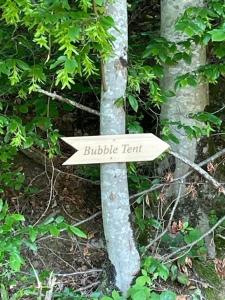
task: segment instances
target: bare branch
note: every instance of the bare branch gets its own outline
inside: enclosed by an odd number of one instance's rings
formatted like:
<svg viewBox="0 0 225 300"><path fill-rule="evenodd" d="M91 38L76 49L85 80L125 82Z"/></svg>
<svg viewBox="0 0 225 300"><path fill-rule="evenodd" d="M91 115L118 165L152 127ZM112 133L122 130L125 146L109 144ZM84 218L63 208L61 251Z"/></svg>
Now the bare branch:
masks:
<svg viewBox="0 0 225 300"><path fill-rule="evenodd" d="M38 92L39 92L53 99L53 100L56 99L60 101L61 102L66 103L79 109L95 115L100 116L100 112L99 112L96 110L83 105L77 102L71 100L67 98L61 96L55 93L56 92L52 93L42 89L39 89Z"/></svg>
<svg viewBox="0 0 225 300"><path fill-rule="evenodd" d="M136 198L140 197L151 192L161 188L166 185L163 183L161 184L156 184L152 186L152 187L148 189L135 194L130 196L129 199L132 200Z"/></svg>
<svg viewBox="0 0 225 300"><path fill-rule="evenodd" d="M154 185L150 188L141 192L135 194L131 196L130 195L130 200L132 200L136 198L144 195L151 192L161 188L165 186L165 183L161 183L163 184L158 184ZM223 155L225 155L225 148L223 149L212 156L203 161L198 164L199 167L201 167L217 159ZM170 184L176 182L180 180L182 180L186 178L194 172L194 169L191 169L190 171L185 174L181 177L180 178L176 178L168 184Z"/></svg>
<svg viewBox="0 0 225 300"><path fill-rule="evenodd" d="M225 190L223 186L216 180L211 176L203 169L200 166L177 153L172 151L170 151L170 155L171 153L172 155L180 160L191 167L201 175L215 187L218 191L224 195L225 195Z"/></svg>
<svg viewBox="0 0 225 300"><path fill-rule="evenodd" d="M99 211L98 212L89 217L84 220L82 220L72 225L75 226L79 226L94 219L95 218L101 215L102 213L103 212Z"/></svg>
<svg viewBox="0 0 225 300"><path fill-rule="evenodd" d="M164 231L160 234L152 241L145 247L145 250L143 254L141 255L144 256L147 251L153 244L164 236L170 227L175 213L177 207L181 198L181 196L183 180L181 180L181 183L179 189L178 195L173 207L172 211L170 215L169 221L167 225L167 226Z"/></svg>
<svg viewBox="0 0 225 300"><path fill-rule="evenodd" d="M198 164L199 167L201 167L213 161L214 161L223 155L225 155L225 148L220 151L216 153L210 157L203 161L199 163ZM181 179L184 179L194 172L193 168L192 170L191 170L181 177Z"/></svg>
<svg viewBox="0 0 225 300"><path fill-rule="evenodd" d="M76 227L88 222L92 220L101 215L103 214L101 213L103 212L99 211L89 217L83 220L79 221L76 223L72 224L72 226L76 226ZM47 236L40 237L37 241L39 242L52 237L51 235L47 235ZM66 228L62 229L59 231L62 232L66 231Z"/></svg>
<svg viewBox="0 0 225 300"><path fill-rule="evenodd" d="M80 288L74 291L79 292L84 291L88 289L92 288L100 284L100 281L95 281L97 282L94 282L90 284Z"/></svg>

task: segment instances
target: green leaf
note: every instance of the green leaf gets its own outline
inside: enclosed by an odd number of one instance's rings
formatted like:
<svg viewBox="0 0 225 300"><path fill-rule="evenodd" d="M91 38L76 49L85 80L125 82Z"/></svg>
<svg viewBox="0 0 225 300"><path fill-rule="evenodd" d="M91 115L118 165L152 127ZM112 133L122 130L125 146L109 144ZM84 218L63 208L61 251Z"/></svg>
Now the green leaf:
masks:
<svg viewBox="0 0 225 300"><path fill-rule="evenodd" d="M178 267L176 265L172 265L171 269L170 272L171 270L171 274L170 277L171 275L171 279L172 281L176 280L178 272Z"/></svg>
<svg viewBox="0 0 225 300"><path fill-rule="evenodd" d="M140 290L138 291L132 295L132 300L147 300L147 295L145 290Z"/></svg>
<svg viewBox="0 0 225 300"><path fill-rule="evenodd" d="M27 113L28 111L28 105L26 104L22 104L21 106L20 104L18 108L21 113Z"/></svg>
<svg viewBox="0 0 225 300"><path fill-rule="evenodd" d="M212 40L213 41L219 42L224 41L225 41L225 28L220 28L222 29L215 29L209 32L211 34Z"/></svg>
<svg viewBox="0 0 225 300"><path fill-rule="evenodd" d="M72 27L68 30L68 35L71 40L71 41L75 41L75 40L79 39L80 35L81 29L82 28L74 26Z"/></svg>
<svg viewBox="0 0 225 300"><path fill-rule="evenodd" d="M24 243L27 247L28 248L32 251L35 252L37 252L37 248L38 249L36 244L34 243L30 243L29 241L25 241Z"/></svg>
<svg viewBox="0 0 225 300"><path fill-rule="evenodd" d="M69 230L74 234L82 238L87 238L87 236L83 231L76 227L71 225L70 227L69 225Z"/></svg>
<svg viewBox="0 0 225 300"><path fill-rule="evenodd" d="M95 2L98 6L102 6L104 4L104 0L95 0Z"/></svg>
<svg viewBox="0 0 225 300"><path fill-rule="evenodd" d="M114 104L119 108L124 106L124 101L125 103L124 98L125 97L121 97L119 98L116 100L115 100Z"/></svg>
<svg viewBox="0 0 225 300"><path fill-rule="evenodd" d="M52 225L51 225L49 229L50 230L50 234L53 236L58 237L60 233L60 230L56 227L58 226Z"/></svg>
<svg viewBox="0 0 225 300"><path fill-rule="evenodd" d="M114 290L112 293L112 296L113 300L123 300L123 299L118 292Z"/></svg>
<svg viewBox="0 0 225 300"><path fill-rule="evenodd" d="M0 61L0 75L1 73L7 75L8 77L10 73L10 69L8 65L4 62Z"/></svg>
<svg viewBox="0 0 225 300"><path fill-rule="evenodd" d="M146 282L147 282L146 277L147 276L139 276L136 280L136 285L143 286L145 286Z"/></svg>
<svg viewBox="0 0 225 300"><path fill-rule="evenodd" d="M131 95L129 95L128 98L130 104L134 111L137 112L138 110L138 105L139 107L137 99L133 96Z"/></svg>
<svg viewBox="0 0 225 300"><path fill-rule="evenodd" d="M194 229L192 230L184 237L184 241L188 244L193 242L200 238L201 237L201 233L198 229ZM199 242L199 245L203 245L204 243L203 239L202 241Z"/></svg>
<svg viewBox="0 0 225 300"><path fill-rule="evenodd" d="M22 264L23 264L23 260L21 256L16 252L12 252L10 255L9 264L13 271L18 272L19 272Z"/></svg>
<svg viewBox="0 0 225 300"><path fill-rule="evenodd" d="M25 221L25 219L23 215L19 214L12 214L10 217L11 219L17 222L24 221Z"/></svg>
<svg viewBox="0 0 225 300"><path fill-rule="evenodd" d="M74 59L67 59L65 63L65 68L68 73L73 74L76 70L78 66L77 61Z"/></svg>
<svg viewBox="0 0 225 300"><path fill-rule="evenodd" d="M197 76L195 75L189 74L186 74L182 75L178 77L177 78L175 84L175 89L182 88L188 86L195 86L193 87L197 86L198 82L197 80Z"/></svg>
<svg viewBox="0 0 225 300"><path fill-rule="evenodd" d="M160 264L158 260L150 256L151 257L147 257L144 262L144 267L147 271L148 272L152 274L155 272L156 272L157 269L159 265Z"/></svg>
<svg viewBox="0 0 225 300"><path fill-rule="evenodd" d="M55 220L56 223L59 224L63 222L64 221L64 217L62 216L58 216Z"/></svg>
<svg viewBox="0 0 225 300"><path fill-rule="evenodd" d="M26 149L30 148L33 144L34 143L34 139L31 137L26 137L25 142L24 140L23 148Z"/></svg>
<svg viewBox="0 0 225 300"><path fill-rule="evenodd" d="M176 294L174 292L170 291L166 291L166 292L161 293L160 298L160 300L176 300Z"/></svg>
<svg viewBox="0 0 225 300"><path fill-rule="evenodd" d="M43 223L45 225L46 225L50 224L54 222L54 217L50 217L46 219Z"/></svg>
<svg viewBox="0 0 225 300"><path fill-rule="evenodd" d="M160 295L153 292L153 293L150 294L150 300L160 300Z"/></svg>
<svg viewBox="0 0 225 300"><path fill-rule="evenodd" d="M134 121L128 124L128 132L131 134L139 133L143 133L143 128L138 121Z"/></svg>
<svg viewBox="0 0 225 300"><path fill-rule="evenodd" d="M114 22L113 18L109 16L102 16L100 19L100 23L107 29L108 29L114 26L115 23Z"/></svg>
<svg viewBox="0 0 225 300"><path fill-rule="evenodd" d="M225 55L225 43L217 43L214 48L213 50L214 50L215 55L219 58L223 58Z"/></svg>
<svg viewBox="0 0 225 300"><path fill-rule="evenodd" d="M28 64L23 61L19 60L17 60L17 63L18 67L24 71L26 71L30 70L30 68Z"/></svg>
<svg viewBox="0 0 225 300"><path fill-rule="evenodd" d="M38 117L40 118L36 118L36 123L39 128L43 130L43 129L46 130L50 128L51 126L51 120L47 117Z"/></svg>
<svg viewBox="0 0 225 300"><path fill-rule="evenodd" d="M37 229L36 229L32 227L30 228L29 229L29 237L32 243L36 240L38 233Z"/></svg>
<svg viewBox="0 0 225 300"><path fill-rule="evenodd" d="M4 285L2 283L1 286L1 300L9 300L9 296L7 291Z"/></svg>
<svg viewBox="0 0 225 300"><path fill-rule="evenodd" d="M201 112L196 115L192 116L195 119L202 122L209 122L219 127L221 126L222 122L222 120L215 115L211 113L205 112Z"/></svg>
<svg viewBox="0 0 225 300"><path fill-rule="evenodd" d="M168 279L169 275L169 269L164 265L160 264L157 270L159 275L159 277L160 277L165 281Z"/></svg>
<svg viewBox="0 0 225 300"><path fill-rule="evenodd" d="M39 82L44 82L46 80L46 76L41 65L35 65L31 67L29 72L31 77L36 81Z"/></svg>
<svg viewBox="0 0 225 300"><path fill-rule="evenodd" d="M56 61L50 65L50 70L53 69L62 64L66 61L66 56L61 56L59 57L58 57Z"/></svg>
<svg viewBox="0 0 225 300"><path fill-rule="evenodd" d="M187 277L188 276L182 273L179 273L177 277L177 281L182 284L184 285L188 285L189 283L189 278Z"/></svg>
<svg viewBox="0 0 225 300"><path fill-rule="evenodd" d="M3 206L4 204L2 199L0 197L0 212L2 212Z"/></svg>

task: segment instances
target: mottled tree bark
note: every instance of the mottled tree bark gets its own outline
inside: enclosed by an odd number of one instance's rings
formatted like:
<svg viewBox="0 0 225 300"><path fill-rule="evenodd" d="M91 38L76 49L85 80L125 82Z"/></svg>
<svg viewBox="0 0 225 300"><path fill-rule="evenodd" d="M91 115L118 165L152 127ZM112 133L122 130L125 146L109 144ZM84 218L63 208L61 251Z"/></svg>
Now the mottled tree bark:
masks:
<svg viewBox="0 0 225 300"><path fill-rule="evenodd" d="M115 284L125 295L134 277L139 271L140 267L140 260L138 252L136 248L132 229L129 218L130 210L127 176L126 163L114 163L110 164L101 164L101 193L104 230L109 258L115 270ZM119 108L115 105L115 101L121 97L125 98L126 87L127 83L127 71L126 66L123 62L127 61L128 28L127 21L127 0L115 0L107 2L106 10L107 14L113 18L115 22L116 30L112 29L111 31L115 38L112 56L103 64L102 76L103 76L101 103L101 135L121 134L125 133L125 113L123 107Z"/></svg>
<svg viewBox="0 0 225 300"><path fill-rule="evenodd" d="M188 86L177 91L175 96L171 98L162 106L161 119L168 119L171 121L179 121L184 124L192 126L193 125L201 126L197 122L187 116L191 113L194 114L203 111L208 102L208 87L206 83L201 83L195 87ZM178 43L186 38L183 34L176 31L175 26L178 17L181 16L188 7L198 7L204 5L204 0L161 0L161 35L170 41ZM187 64L185 61L181 61L173 66L164 66L164 76L161 85L164 90L174 90L175 81L177 76L190 72L193 72L201 66L206 64L206 50L204 46L192 44L192 60L191 64ZM197 141L195 138L189 139L183 129L179 129L173 126L172 130L173 134L179 139L179 144L176 144L170 141L171 148L183 156L194 162L197 154ZM202 210L200 206L197 212L196 209L196 216L199 215L199 226L203 233L209 229L209 223L206 215ZM187 173L189 166L176 159L174 177L178 178ZM210 257L215 257L215 249L210 236L206 242L208 246L208 252ZM179 188L178 184L173 186L172 194L177 194ZM184 210L183 213L187 218L188 216ZM185 194L184 188L182 194Z"/></svg>
<svg viewBox="0 0 225 300"><path fill-rule="evenodd" d="M171 98L162 106L161 119L168 119L171 121L179 121L188 125L196 125L196 122L187 116L191 113L196 113L204 110L208 100L208 90L206 84L202 83L195 87L186 87L176 92L176 96ZM161 35L168 40L176 43L185 39L185 36L175 30L175 24L178 17L182 15L187 8L193 6L203 6L203 0L161 0ZM174 90L174 86L176 77L183 74L194 71L200 66L206 64L206 48L200 45L193 45L192 50L192 60L191 64L187 64L185 61L181 61L173 66L164 66L164 76L161 84L163 89L168 90ZM179 140L181 143L177 144L170 142L172 149L177 152L188 158L189 160L194 161L196 156L197 139L190 140L182 129L178 129L174 126L173 133ZM189 167L182 163L176 160L175 176L176 178L181 176L187 172Z"/></svg>

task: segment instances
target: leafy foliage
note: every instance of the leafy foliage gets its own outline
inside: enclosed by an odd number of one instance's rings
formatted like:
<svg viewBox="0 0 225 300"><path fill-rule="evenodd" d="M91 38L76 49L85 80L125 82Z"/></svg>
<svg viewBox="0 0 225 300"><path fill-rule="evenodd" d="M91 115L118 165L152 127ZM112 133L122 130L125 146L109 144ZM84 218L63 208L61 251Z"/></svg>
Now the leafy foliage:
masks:
<svg viewBox="0 0 225 300"><path fill-rule="evenodd" d="M27 62L17 59L8 59L1 62L1 69L2 73L8 76L12 85L18 84L23 79L27 78L30 85L29 91L36 90L39 84L47 81L46 71L53 71L57 74L55 84L62 83L62 88L69 87L75 83L73 78L75 74L89 76L95 72L96 70L92 56L97 55L104 58L108 56L111 50L111 43L109 42L112 38L107 30L114 25L113 21L109 16L104 16L101 1L96 4L98 9L93 15L91 2L86 0L77 2L71 4L67 1L38 1L33 3L30 1L13 1L9 0L0 5L3 12L2 17L6 24L10 26L14 37L14 41L19 47L19 52L25 47L40 49L44 57L38 64L31 60ZM33 34L32 42L29 36L20 37L17 33L22 28ZM53 55L57 52L57 56ZM16 31L12 29L15 27Z"/></svg>
<svg viewBox="0 0 225 300"><path fill-rule="evenodd" d="M47 152L50 158L59 153L58 141L60 134L54 123L55 119L60 117L61 110L72 108L63 106L39 94L39 88L65 90L75 98L79 94L90 93L90 89L99 92L99 88L84 86L83 80L99 81L100 60L105 60L110 56L113 40L110 29L115 27L114 21L105 14L105 0L80 0L76 1L60 0L40 0L36 1L24 0L0 0L0 7L2 13L0 35L1 39L0 80L1 95L0 100L0 193L5 196L9 189L20 190L24 185L24 175L13 163L19 150L37 147ZM179 45L168 41L149 30L132 34L131 39L127 99L127 103L122 99L118 99L115 104L119 106L125 106L127 111L127 129L129 133L143 133L144 116L149 109L156 116L162 104L174 97L179 90L189 86L194 87L201 82L216 84L225 73L224 61L225 53L225 4L218 0L209 0L206 8L189 8L176 24L177 30L185 34L186 38ZM66 223L62 217L48 220L37 226L30 226L21 214L9 212L7 203L0 200L0 227L1 237L0 262L2 283L0 292L2 299L22 299L26 296L40 296L33 281L30 288L22 288L11 297L9 290L12 276L18 275L26 261L21 252L25 249L36 252L38 237L48 234L57 236L64 230L83 239L87 235L78 228ZM175 281L184 286L188 284L188 277L175 265L165 265L153 257L148 257L143 263L142 270L129 292L130 299L135 300L154 299L165 300L176 299L175 293L171 291L156 292L155 285L156 280L164 282L168 280ZM214 114L203 112L188 117L197 121L194 127L174 120L165 120L162 130L164 139L179 143L172 129L176 127L183 130L190 139L209 135L222 127L222 121ZM207 45L211 54L209 63L192 73L183 74L177 78L174 89L170 91L161 90L159 82L163 75L164 65L172 66L183 59L187 64L191 62L193 45ZM129 179L133 190L143 190L150 187L149 181L145 175L139 176L137 164L129 164ZM135 212L138 229L143 235L148 231L161 228L160 222L153 218L143 220L141 208L136 208ZM186 228L182 233L182 243L188 244L198 239L200 232L192 228ZM54 294L55 299L87 299L79 294L69 289ZM187 254L192 257L205 255L204 244L201 242ZM93 299L112 300L124 299L116 290L109 296L93 295ZM129 8L130 12L137 10L142 1L134 0ZM99 174L92 173L88 170L90 176L96 178ZM43 280L45 286L47 280L45 276ZM184 257L177 263L183 263ZM144 199L139 199L142 204Z"/></svg>
<svg viewBox="0 0 225 300"><path fill-rule="evenodd" d="M176 30L185 34L184 40L178 43L171 42L161 37L156 37L152 34L147 33L142 36L146 44L144 51L139 51L137 55L133 54L134 63L130 68L129 87L128 91L129 95L128 99L133 110L139 112L140 108L145 109L149 108L150 103L156 106L159 106L167 101L171 101L169 97L175 97L178 91L188 86L196 87L201 82L207 82L213 84L217 84L218 80L224 75L224 60L225 52L224 43L225 39L224 34L225 7L223 1L215 0L208 1L207 7L191 7L186 10L183 16L178 19L176 26ZM178 76L173 90L169 91L162 91L157 82L163 77L163 65L171 66L183 60L189 65L192 60L192 51L194 45L203 45L209 47L211 55L211 63L199 67L195 72L184 74ZM210 122L215 116L208 114L204 122L202 118L200 121L206 123L205 125L196 123L196 126L191 127L186 124L182 124L175 122L178 120L166 120L163 124L163 137L167 140L171 140L176 143L179 143L171 128L174 125L179 128L183 128L185 133L191 138L205 136L209 136L214 130ZM140 96L144 92L148 94L144 103ZM145 35L149 37L146 43L145 39ZM142 60L139 59L142 54ZM220 126L217 120L217 126ZM134 95L133 99L130 94Z"/></svg>
<svg viewBox="0 0 225 300"><path fill-rule="evenodd" d="M112 45L112 37L108 30L115 25L110 17L104 15L104 1L97 1L93 12L92 2L87 0L77 1L70 3L66 0L48 1L14 1L8 0L0 2L0 7L2 11L1 28L0 32L2 45L1 49L0 72L1 79L0 118L0 161L2 166L0 173L0 192L6 187L19 189L23 183L24 175L14 169L12 162L19 149L26 149L34 146L47 150L50 158L59 153L58 143L59 133L53 126L53 119L59 115L59 106L53 102L47 102L45 98L31 92L37 91L42 86L61 85L62 89L72 87L75 83L75 78L87 77L98 73L98 58L106 59L111 51Z"/></svg>
<svg viewBox="0 0 225 300"><path fill-rule="evenodd" d="M22 256L21 252L24 247L32 251L37 251L37 244L36 244L38 237L48 234L58 237L61 231L67 231L72 234L83 238L87 237L85 233L78 228L68 224L65 222L63 217L60 217L48 219L42 224L35 226L24 226L25 219L23 215L16 213L9 213L9 209L7 203L0 199L0 228L1 236L0 240L1 244L0 259L0 263L2 270L1 276L3 279L6 273L12 272L12 273L20 271L21 267L25 262Z"/></svg>

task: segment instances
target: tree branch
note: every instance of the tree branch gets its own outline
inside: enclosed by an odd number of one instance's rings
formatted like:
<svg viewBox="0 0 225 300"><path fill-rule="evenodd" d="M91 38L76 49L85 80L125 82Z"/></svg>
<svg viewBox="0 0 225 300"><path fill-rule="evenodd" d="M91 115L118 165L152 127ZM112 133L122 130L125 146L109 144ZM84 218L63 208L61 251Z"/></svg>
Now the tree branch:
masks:
<svg viewBox="0 0 225 300"><path fill-rule="evenodd" d="M223 155L225 155L225 148L220 151L216 153L210 157L203 161L199 163L198 164L199 167L201 167L213 161L214 161ZM192 170L191 170L181 177L180 179L184 179L194 172L193 168Z"/></svg>
<svg viewBox="0 0 225 300"><path fill-rule="evenodd" d="M141 192L135 194L131 196L130 195L130 200L132 200L136 198L144 195L151 192L161 188L165 186L165 183L161 183L163 184L157 184L148 189L145 190ZM223 155L225 155L225 148L223 149L212 156L203 161L198 164L199 167L201 167L217 159ZM185 174L181 177L180 178L176 178L168 184L170 184L176 182L180 180L182 180L186 178L194 172L194 169L191 169L190 171Z"/></svg>
<svg viewBox="0 0 225 300"><path fill-rule="evenodd" d="M153 244L164 236L167 232L171 225L175 212L181 198L181 196L183 180L181 180L181 183L179 189L178 195L173 207L172 211L170 215L169 221L166 227L163 232L160 233L162 234L160 234L145 247L145 250L143 254L142 253L142 257L144 256L147 251Z"/></svg>
<svg viewBox="0 0 225 300"><path fill-rule="evenodd" d="M40 89L37 91L53 99L54 100L56 99L60 101L61 102L66 103L81 110L82 110L95 115L100 116L100 112L99 112L96 110L83 105L77 102L71 100L67 98L61 96L55 93L56 92L52 93L42 89Z"/></svg>
<svg viewBox="0 0 225 300"><path fill-rule="evenodd" d="M174 156L176 158L180 160L191 167L192 168L205 178L208 181L219 191L217 192L223 193L221 194L225 195L225 190L223 186L216 180L211 176L203 169L197 164L193 162L192 162L186 158L175 152L171 151L170 150L170 154Z"/></svg>
<svg viewBox="0 0 225 300"><path fill-rule="evenodd" d="M88 222L92 220L101 215L103 214L101 213L103 212L99 211L89 217L83 220L79 221L76 223L72 224L72 226L76 227ZM43 241L43 240L51 238L51 235L46 235L48 236L43 236L38 239L37 238L37 242ZM60 230L60 234L62 232L64 232L68 229L64 228Z"/></svg>

